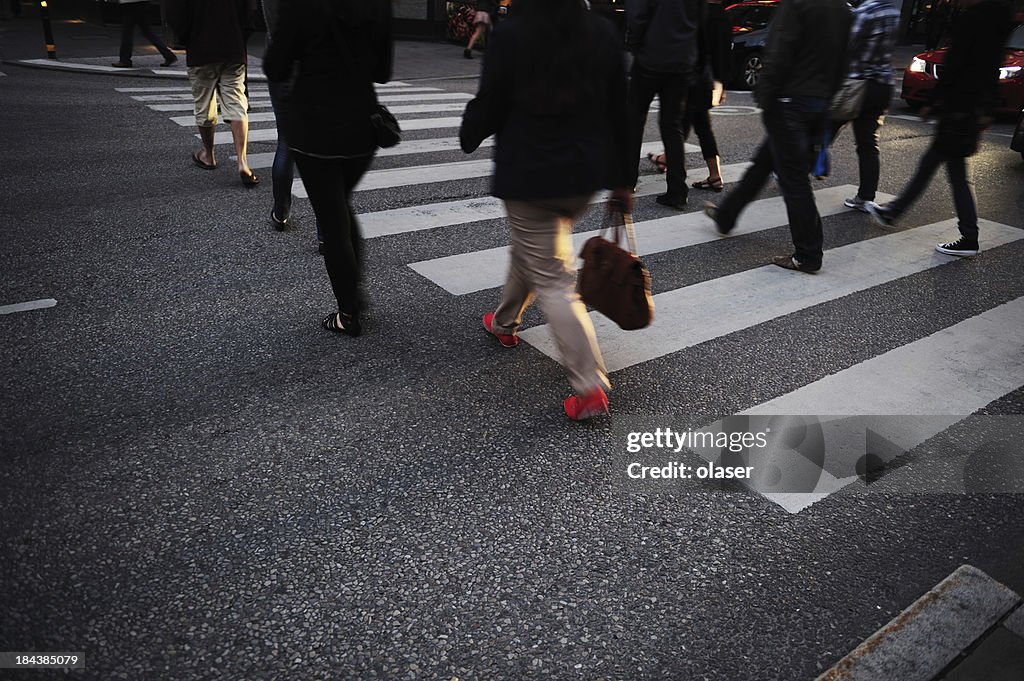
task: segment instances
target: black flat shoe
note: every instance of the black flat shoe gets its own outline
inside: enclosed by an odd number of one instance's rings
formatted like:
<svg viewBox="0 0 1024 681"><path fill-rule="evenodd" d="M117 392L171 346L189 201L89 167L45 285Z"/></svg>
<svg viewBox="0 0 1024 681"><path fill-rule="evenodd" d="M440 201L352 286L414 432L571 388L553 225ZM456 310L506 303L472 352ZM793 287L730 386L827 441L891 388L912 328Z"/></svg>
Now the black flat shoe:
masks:
<svg viewBox="0 0 1024 681"><path fill-rule="evenodd" d="M324 329L333 332L356 337L360 335L362 330L358 317L338 312L330 314L323 319L321 325Z"/></svg>
<svg viewBox="0 0 1024 681"><path fill-rule="evenodd" d="M674 208L678 210L682 210L686 207L688 199L687 195L675 196L666 193L661 195L657 196L656 201L658 204Z"/></svg>

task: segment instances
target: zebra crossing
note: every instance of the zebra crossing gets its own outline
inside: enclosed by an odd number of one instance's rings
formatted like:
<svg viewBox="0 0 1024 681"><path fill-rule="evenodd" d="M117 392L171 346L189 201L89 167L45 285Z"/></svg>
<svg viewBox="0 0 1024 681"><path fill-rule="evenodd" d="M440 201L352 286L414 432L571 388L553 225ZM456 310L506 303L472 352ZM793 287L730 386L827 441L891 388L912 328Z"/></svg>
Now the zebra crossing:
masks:
<svg viewBox="0 0 1024 681"><path fill-rule="evenodd" d="M826 250L824 271L816 276L795 275L770 265L734 272L655 295L656 322L642 331L624 332L600 314L590 313L608 370L614 373L667 357L705 343L714 343L789 315L953 265L959 259L935 253L932 246L956 233L956 220L945 220L912 226ZM744 415L803 414L852 416L878 414L943 415L937 426L889 436L911 448L1024 385L1024 349L1018 329L1024 328L1024 298L1018 298L762 403L747 406ZM425 132L377 155L398 163L369 171L355 191L368 192L487 178L493 171L490 139L473 156L450 160L459 147L456 132L469 94L402 82L379 87L379 96L399 119L403 130ZM502 202L478 190L469 198L433 200L360 214L360 226L366 239L397 237L503 218ZM455 298L501 287L509 257L507 247L463 251L406 263L411 272ZM710 221L698 211L638 221L635 232L641 256L680 251L719 241ZM818 470L814 489L806 492L779 491L770 484L750 483L747 487L790 513L797 513L859 481L859 476L839 470ZM122 88L118 91L185 128L194 128L193 116L178 114L191 109L187 86ZM733 234L740 237L786 227L788 220L783 198L774 196L755 201L745 212ZM814 198L825 222L850 212L842 202L857 191L852 185L818 187ZM1021 228L981 219L980 226L986 253L1022 243ZM540 353L560 363L556 343L546 323L521 330L520 339ZM250 114L250 142L275 142L277 137L270 110ZM642 175L635 195L642 198L664 190L661 176ZM959 369L949 374L927 371L926 363L949 357L958 357ZM807 460L798 456L778 463L783 478L808 466ZM734 162L722 166L725 183L737 182L748 163ZM252 153L248 158L253 169L271 167L274 153ZM257 85L250 96L254 107L269 107L268 93ZM594 231L573 234L573 246L577 252ZM230 133L217 132L215 144L231 144ZM298 178L292 190L297 198L307 197ZM644 145L642 153L661 148L659 141ZM592 200L598 205L608 198L602 193ZM880 203L893 198L882 193ZM687 145L688 154L700 149Z"/></svg>

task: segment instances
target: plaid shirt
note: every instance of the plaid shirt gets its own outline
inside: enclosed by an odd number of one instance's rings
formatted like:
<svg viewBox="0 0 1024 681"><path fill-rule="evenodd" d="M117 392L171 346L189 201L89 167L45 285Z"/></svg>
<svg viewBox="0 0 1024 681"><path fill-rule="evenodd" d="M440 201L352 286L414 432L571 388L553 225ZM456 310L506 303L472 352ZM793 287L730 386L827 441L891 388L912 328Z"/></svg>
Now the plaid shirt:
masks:
<svg viewBox="0 0 1024 681"><path fill-rule="evenodd" d="M892 60L900 14L891 0L866 0L853 11L853 22L851 27L848 50L851 57L848 74L848 78L873 80L882 84L890 85L894 83Z"/></svg>

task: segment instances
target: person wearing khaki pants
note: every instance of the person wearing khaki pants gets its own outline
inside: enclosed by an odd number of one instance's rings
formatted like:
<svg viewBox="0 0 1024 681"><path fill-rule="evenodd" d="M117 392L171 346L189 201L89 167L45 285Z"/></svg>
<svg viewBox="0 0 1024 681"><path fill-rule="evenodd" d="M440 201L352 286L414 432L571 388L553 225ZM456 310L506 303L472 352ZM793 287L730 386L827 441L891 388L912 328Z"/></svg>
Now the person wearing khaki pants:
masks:
<svg viewBox="0 0 1024 681"><path fill-rule="evenodd" d="M515 335L525 310L535 297L550 326L574 391L580 395L592 393L595 388L606 389L610 387L592 323L574 287L576 264L571 235L573 224L587 208L591 196L583 196L532 202L507 200L505 204L511 225L511 254L509 270L499 306L494 314L491 330L495 335Z"/></svg>
<svg viewBox="0 0 1024 681"><path fill-rule="evenodd" d="M460 131L460 145L467 154L475 151L491 134L496 136L493 194L505 202L511 230L511 261L499 308L483 317L484 328L506 348L516 347L523 311L536 297L555 338L564 367L574 392L562 405L569 419L581 420L609 412L606 391L610 386L591 321L575 289L576 256L572 248L571 230L599 189L610 189L613 210L631 211L633 195L629 179L630 163L637 165L630 147L624 62L617 30L605 19L587 11L580 0L518 0L516 20L499 25L490 37L478 94L467 106Z"/></svg>

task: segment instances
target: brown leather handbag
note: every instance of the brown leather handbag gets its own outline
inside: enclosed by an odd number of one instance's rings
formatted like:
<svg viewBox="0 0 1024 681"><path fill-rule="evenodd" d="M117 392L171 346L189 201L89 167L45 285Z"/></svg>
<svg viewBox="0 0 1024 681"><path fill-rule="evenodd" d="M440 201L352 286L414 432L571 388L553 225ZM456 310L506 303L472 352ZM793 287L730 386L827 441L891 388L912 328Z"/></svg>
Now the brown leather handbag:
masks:
<svg viewBox="0 0 1024 681"><path fill-rule="evenodd" d="M599 235L591 238L585 243L580 255L584 263L578 277L577 291L585 303L608 317L624 330L640 329L649 325L653 318L654 305L651 293L651 279L648 270L637 256L631 214L619 213L621 223L613 217L614 223L611 229L612 241L604 238L605 226ZM625 231L629 251L619 246Z"/></svg>

